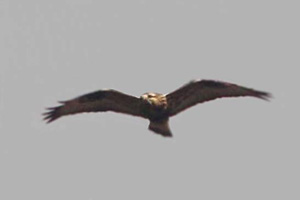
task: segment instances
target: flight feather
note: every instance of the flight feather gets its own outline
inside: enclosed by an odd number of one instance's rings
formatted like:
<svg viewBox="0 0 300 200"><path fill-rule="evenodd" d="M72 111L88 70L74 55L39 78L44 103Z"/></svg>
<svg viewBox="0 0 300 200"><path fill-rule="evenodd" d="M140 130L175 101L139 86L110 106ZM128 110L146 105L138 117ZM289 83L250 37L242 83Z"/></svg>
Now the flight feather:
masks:
<svg viewBox="0 0 300 200"><path fill-rule="evenodd" d="M52 108L48 108L48 112L44 113L44 118L47 122L51 122L63 116L68 115L86 112L98 112L111 111L120 113L129 114L135 116L143 117L140 107L141 101L139 98L129 95L113 90L101 90L84 95L78 97L74 99L67 101L59 102L63 104Z"/></svg>
<svg viewBox="0 0 300 200"><path fill-rule="evenodd" d="M228 97L233 97L250 96L260 98L266 100L270 97L269 93L256 90L229 83L219 81L207 80L201 80L199 81L193 81L174 91L166 95L167 101L168 103L169 115L172 116L186 109L199 103L201 103L219 98Z"/></svg>

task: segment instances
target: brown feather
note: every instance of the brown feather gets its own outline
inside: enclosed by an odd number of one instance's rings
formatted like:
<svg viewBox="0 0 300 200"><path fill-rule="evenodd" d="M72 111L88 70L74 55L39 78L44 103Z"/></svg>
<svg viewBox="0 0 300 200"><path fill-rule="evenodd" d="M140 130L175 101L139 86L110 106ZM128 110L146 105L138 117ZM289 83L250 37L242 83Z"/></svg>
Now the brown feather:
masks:
<svg viewBox="0 0 300 200"><path fill-rule="evenodd" d="M240 86L234 84L217 81L209 80L202 80L200 81L193 81L187 84L173 92L166 95L168 104L169 114L171 116L175 115L180 112L186 109L199 103L201 103L219 98L228 97L233 97L250 96L267 100L272 96L268 93Z"/></svg>
<svg viewBox="0 0 300 200"><path fill-rule="evenodd" d="M156 133L165 137L172 137L172 133L169 127L168 119L163 119L165 120L157 121L150 121L150 123L148 127L148 129Z"/></svg>
<svg viewBox="0 0 300 200"><path fill-rule="evenodd" d="M68 101L61 102L63 105L53 108L49 108L49 112L44 113L45 117L43 118L49 123L63 116L73 114L87 112L92 112L111 111L128 114L135 116L144 117L141 111L141 102L143 101L136 97L132 96L113 90L101 90L99 91L90 93L76 98Z"/></svg>

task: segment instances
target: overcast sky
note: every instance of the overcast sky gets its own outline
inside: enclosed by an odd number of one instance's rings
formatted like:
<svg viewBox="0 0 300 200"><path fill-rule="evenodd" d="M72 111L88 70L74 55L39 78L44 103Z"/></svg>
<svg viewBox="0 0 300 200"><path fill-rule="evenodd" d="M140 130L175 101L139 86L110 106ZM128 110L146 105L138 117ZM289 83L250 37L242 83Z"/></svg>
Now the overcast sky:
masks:
<svg viewBox="0 0 300 200"><path fill-rule="evenodd" d="M0 200L50 200L155 199L226 199L233 200L300 199L299 128L299 58L300 52L299 1L261 0L244 1L230 0L114 0L60 0L44 1L0 0L0 7ZM180 114L169 121L174 138L166 139L147 130L148 121L139 118L113 113L84 114L62 118L46 126L41 115L47 107L56 106L58 100L67 100L98 89L111 88L137 96L149 91L169 93L192 79L217 79L273 93L274 97L270 102L249 98L223 99L199 105Z"/></svg>

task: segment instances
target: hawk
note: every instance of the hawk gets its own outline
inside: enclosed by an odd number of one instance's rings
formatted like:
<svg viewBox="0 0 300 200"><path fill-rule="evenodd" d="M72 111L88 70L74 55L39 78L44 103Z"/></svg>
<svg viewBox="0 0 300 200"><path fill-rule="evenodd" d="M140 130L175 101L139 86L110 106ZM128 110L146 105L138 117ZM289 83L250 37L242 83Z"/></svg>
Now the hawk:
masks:
<svg viewBox="0 0 300 200"><path fill-rule="evenodd" d="M168 124L169 118L197 104L223 97L238 97L247 96L254 97L266 100L271 97L270 93L265 92L252 89L241 86L235 84L211 80L200 80L192 81L178 89L166 95L152 92L143 94L140 98L123 93L112 89L106 90L101 90L83 95L67 101L60 101L62 105L52 108L48 108L48 112L44 113L44 119L49 123L63 116L86 112L101 112L110 111L127 114L148 119L150 122L148 129L156 133L166 137L172 137L172 134Z"/></svg>

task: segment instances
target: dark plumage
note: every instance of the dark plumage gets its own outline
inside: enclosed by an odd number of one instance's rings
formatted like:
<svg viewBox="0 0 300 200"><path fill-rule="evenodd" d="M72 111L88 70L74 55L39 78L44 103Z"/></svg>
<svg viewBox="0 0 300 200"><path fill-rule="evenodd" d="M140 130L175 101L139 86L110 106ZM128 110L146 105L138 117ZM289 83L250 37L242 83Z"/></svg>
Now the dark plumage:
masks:
<svg viewBox="0 0 300 200"><path fill-rule="evenodd" d="M259 98L266 100L272 96L268 93L240 86L234 84L210 80L202 80L200 81L193 81L174 91L166 95L155 93L145 93L139 98L132 96L113 90L102 90L94 92L72 99L72 100L60 102L62 105L48 109L49 111L43 114L45 115L44 119L49 123L63 116L79 113L88 112L98 112L111 111L128 114L144 118L150 120L149 129L163 136L171 137L172 135L168 123L169 117L173 116L186 109L197 104L223 97L232 97L249 96Z"/></svg>

